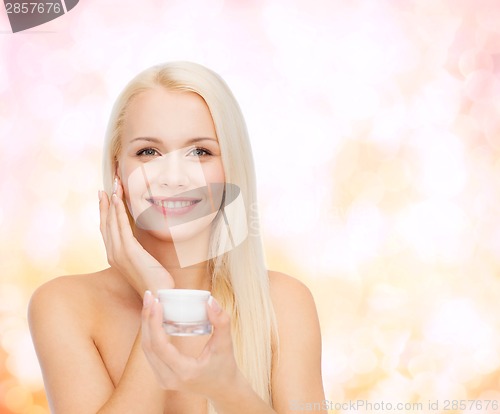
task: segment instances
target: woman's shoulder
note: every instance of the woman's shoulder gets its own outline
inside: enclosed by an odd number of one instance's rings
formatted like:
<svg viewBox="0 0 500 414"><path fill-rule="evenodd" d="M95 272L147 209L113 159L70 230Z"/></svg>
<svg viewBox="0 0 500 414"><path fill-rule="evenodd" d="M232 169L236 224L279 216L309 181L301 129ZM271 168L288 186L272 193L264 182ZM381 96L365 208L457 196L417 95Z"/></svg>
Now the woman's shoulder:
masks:
<svg viewBox="0 0 500 414"><path fill-rule="evenodd" d="M283 297L291 295L294 297L298 297L302 296L307 297L312 295L308 287L302 282L296 278L281 272L274 271L268 270L269 279L270 283L270 287L271 295L274 296Z"/></svg>
<svg viewBox="0 0 500 414"><path fill-rule="evenodd" d="M107 270L86 274L62 276L57 277L46 282L36 289L31 297L28 309L28 315L30 322L35 321L44 321L51 318L52 315L58 315L58 319L72 318L70 316L81 316L82 313L87 313L87 319L96 299L96 295L103 283Z"/></svg>
<svg viewBox="0 0 500 414"><path fill-rule="evenodd" d="M272 271L268 271L270 287L270 294L277 318L286 318L286 319L298 317L299 314L306 318L317 318L316 313L316 308L313 297L310 290L304 283L289 275L280 272Z"/></svg>
<svg viewBox="0 0 500 414"><path fill-rule="evenodd" d="M321 375L321 334L319 321L313 297L310 291L304 283L288 275L277 272L269 272L270 292L276 319L277 334L277 341L273 343L273 390L278 390L273 398L273 403L285 411L289 408L290 398L300 401L324 401L324 396Z"/></svg>
<svg viewBox="0 0 500 414"><path fill-rule="evenodd" d="M31 301L38 301L43 302L55 300L60 301L66 301L70 303L77 299L92 293L93 291L97 290L102 282L100 279L108 270L104 270L99 272L84 274L61 276L57 277L46 282L37 288L33 293Z"/></svg>

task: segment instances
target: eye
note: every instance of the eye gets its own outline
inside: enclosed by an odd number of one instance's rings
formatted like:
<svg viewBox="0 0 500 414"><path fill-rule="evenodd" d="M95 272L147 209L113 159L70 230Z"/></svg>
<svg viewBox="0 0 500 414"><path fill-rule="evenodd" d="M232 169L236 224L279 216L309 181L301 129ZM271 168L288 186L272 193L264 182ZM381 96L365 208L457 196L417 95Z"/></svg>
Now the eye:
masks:
<svg viewBox="0 0 500 414"><path fill-rule="evenodd" d="M203 148L195 148L191 150L190 153L191 154L197 157L202 157L210 155L212 155L211 152Z"/></svg>
<svg viewBox="0 0 500 414"><path fill-rule="evenodd" d="M153 156L160 155L158 151L152 148L145 148L140 150L135 154L138 156L149 156L149 157Z"/></svg>

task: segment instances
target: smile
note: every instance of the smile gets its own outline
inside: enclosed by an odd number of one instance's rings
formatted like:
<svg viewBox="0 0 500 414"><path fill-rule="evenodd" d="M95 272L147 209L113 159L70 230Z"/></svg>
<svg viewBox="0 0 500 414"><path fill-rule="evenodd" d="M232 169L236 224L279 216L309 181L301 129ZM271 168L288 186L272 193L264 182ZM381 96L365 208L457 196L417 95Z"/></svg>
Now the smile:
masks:
<svg viewBox="0 0 500 414"><path fill-rule="evenodd" d="M173 198L152 198L147 201L151 203L152 207L165 216L178 216L186 214L192 211L199 202L201 202L201 199L185 198L180 199L180 198L175 199Z"/></svg>
<svg viewBox="0 0 500 414"><path fill-rule="evenodd" d="M195 204L199 202L201 200L181 201L157 200L150 200L154 205L169 209L175 209L187 207Z"/></svg>

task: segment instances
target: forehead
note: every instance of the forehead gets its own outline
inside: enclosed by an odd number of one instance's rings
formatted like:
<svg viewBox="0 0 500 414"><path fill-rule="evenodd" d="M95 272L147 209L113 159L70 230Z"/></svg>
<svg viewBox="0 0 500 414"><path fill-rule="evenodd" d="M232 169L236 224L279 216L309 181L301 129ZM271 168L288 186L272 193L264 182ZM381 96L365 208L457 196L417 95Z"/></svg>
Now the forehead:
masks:
<svg viewBox="0 0 500 414"><path fill-rule="evenodd" d="M130 101L125 112L122 133L124 139L132 139L138 137L154 137L166 139L187 139L197 137L206 137L217 138L211 114L203 98L194 92L180 91L170 91L160 86L140 93Z"/></svg>

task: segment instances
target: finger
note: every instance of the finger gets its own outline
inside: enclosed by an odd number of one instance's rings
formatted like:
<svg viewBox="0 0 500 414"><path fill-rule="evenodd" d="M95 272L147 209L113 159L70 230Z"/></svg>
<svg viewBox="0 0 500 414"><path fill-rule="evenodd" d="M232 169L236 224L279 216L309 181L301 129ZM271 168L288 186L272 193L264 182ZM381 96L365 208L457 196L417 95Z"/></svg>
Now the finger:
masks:
<svg viewBox="0 0 500 414"><path fill-rule="evenodd" d="M150 325L148 321L153 315L156 309L157 300L154 299L150 291L146 291L144 295L142 315L141 338L141 344L144 352L148 360L154 371L158 374L171 374L171 369L161 360L153 349L151 338Z"/></svg>
<svg viewBox="0 0 500 414"><path fill-rule="evenodd" d="M177 348L170 342L170 338L163 328L163 312L162 305L157 302L153 303L154 311L152 311L147 319L147 326L148 338L150 342L151 349L164 364L169 367L169 369L177 374L182 373L194 359L186 356L179 352Z"/></svg>
<svg viewBox="0 0 500 414"><path fill-rule="evenodd" d="M145 305L142 314L142 326L143 338L149 351L155 351L155 349L160 349L169 343L168 336L164 331L163 326L163 315L162 306L157 299L152 300L149 306L146 306L148 300L148 296L152 293L146 293L144 299Z"/></svg>
<svg viewBox="0 0 500 414"><path fill-rule="evenodd" d="M105 240L106 238L106 223L109 207L109 201L107 193L104 191L99 191L99 203L100 225L100 230L102 235Z"/></svg>
<svg viewBox="0 0 500 414"><path fill-rule="evenodd" d="M99 226L100 230L104 243L108 260L111 265L112 257L112 251L109 236L107 223L108 219L110 204L108 196L105 191L100 191L99 194L100 198L99 202L99 206L100 222Z"/></svg>
<svg viewBox="0 0 500 414"><path fill-rule="evenodd" d="M151 310L143 322L148 333L148 336L153 350L161 350L169 344L169 338L163 328L163 311L162 306L156 298L151 306Z"/></svg>
<svg viewBox="0 0 500 414"><path fill-rule="evenodd" d="M116 208L114 200L116 197L115 192L111 195L111 200L106 223L106 229L110 246L113 252L113 255L116 256L116 253L120 252L121 246L120 233L118 227L116 215Z"/></svg>
<svg viewBox="0 0 500 414"><path fill-rule="evenodd" d="M124 193L122 183L120 177L116 176L114 180L113 190L113 194L115 194L121 199L123 199L123 195Z"/></svg>
<svg viewBox="0 0 500 414"><path fill-rule="evenodd" d="M131 240L134 236L130 224L125 205L123 199L123 186L119 185L115 196L112 197L112 201L114 205L117 221L118 229L123 240Z"/></svg>
<svg viewBox="0 0 500 414"><path fill-rule="evenodd" d="M232 350L231 322L230 315L222 309L217 301L211 296L207 305L207 315L213 327L213 332L212 336L207 344L207 348L214 351L219 351L223 352Z"/></svg>
<svg viewBox="0 0 500 414"><path fill-rule="evenodd" d="M148 289L144 294L143 301L143 305L141 317L142 320L141 337L143 347L148 348L150 347L150 343L149 326L147 323L151 313L151 309L154 299L151 292Z"/></svg>

